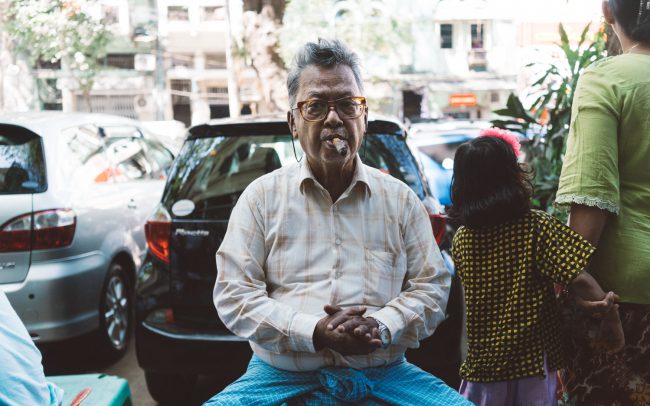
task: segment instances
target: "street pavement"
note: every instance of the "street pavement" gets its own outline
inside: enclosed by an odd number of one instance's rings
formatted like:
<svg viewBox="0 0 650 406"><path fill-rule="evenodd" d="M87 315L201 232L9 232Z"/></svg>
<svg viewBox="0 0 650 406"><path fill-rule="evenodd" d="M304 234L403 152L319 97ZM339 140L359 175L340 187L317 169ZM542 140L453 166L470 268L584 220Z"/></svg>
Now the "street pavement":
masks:
<svg viewBox="0 0 650 406"><path fill-rule="evenodd" d="M92 335L87 335L66 342L38 346L43 355L43 363L46 375L62 375L92 373L104 373L121 377L128 380L133 400L135 406L155 406L160 405L150 395L147 389L143 370L138 365L135 350L135 343L132 338L127 352L123 358L115 362L103 361L96 356ZM220 390L223 386L219 381L219 377L211 376L200 376L193 397L184 405L192 406L201 404Z"/></svg>

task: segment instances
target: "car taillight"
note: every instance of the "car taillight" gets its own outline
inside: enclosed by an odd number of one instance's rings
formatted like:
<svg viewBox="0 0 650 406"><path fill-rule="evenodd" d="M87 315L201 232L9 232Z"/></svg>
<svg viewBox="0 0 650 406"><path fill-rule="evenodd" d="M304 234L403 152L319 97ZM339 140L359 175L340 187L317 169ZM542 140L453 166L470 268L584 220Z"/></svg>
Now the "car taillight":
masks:
<svg viewBox="0 0 650 406"><path fill-rule="evenodd" d="M438 214L429 214L429 216L432 228L433 234L437 244L439 245L442 243L445 233L446 223L446 219L444 215Z"/></svg>
<svg viewBox="0 0 650 406"><path fill-rule="evenodd" d="M76 225L76 217L73 210L68 209L55 209L26 214L11 220L3 225L0 229L0 252L13 252L28 251L31 249L50 249L68 246L72 243L74 237Z"/></svg>
<svg viewBox="0 0 650 406"><path fill-rule="evenodd" d="M11 220L5 224L0 229L0 252L12 252L29 251L31 248L31 213Z"/></svg>
<svg viewBox="0 0 650 406"><path fill-rule="evenodd" d="M147 221L145 225L145 234L148 246L153 255L166 263L169 263L169 246L171 234L171 217L165 208L161 205L159 205Z"/></svg>
<svg viewBox="0 0 650 406"><path fill-rule="evenodd" d="M74 237L76 226L76 217L74 211L69 209L56 209L54 210L48 210L34 213L32 226L33 232L33 249L47 249L58 248L68 246L72 243Z"/></svg>

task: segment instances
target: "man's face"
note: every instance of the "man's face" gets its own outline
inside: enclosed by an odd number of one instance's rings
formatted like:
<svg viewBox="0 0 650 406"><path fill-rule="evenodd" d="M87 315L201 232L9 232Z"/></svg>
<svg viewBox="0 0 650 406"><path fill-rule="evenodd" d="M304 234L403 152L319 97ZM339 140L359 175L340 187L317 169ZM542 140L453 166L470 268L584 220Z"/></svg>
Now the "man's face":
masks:
<svg viewBox="0 0 650 406"><path fill-rule="evenodd" d="M367 123L367 112L354 119L341 118L335 109L331 109L324 120L320 122L305 121L298 110L289 113L289 123L293 136L298 138L310 164L320 166L343 166L352 165L355 156L360 147ZM298 102L316 98L329 101L351 96L362 96L354 78L351 68L346 65L338 65L331 68L325 68L309 65L302 71L299 82L299 87L296 99ZM337 137L347 142L349 151L345 156L341 156L331 140Z"/></svg>

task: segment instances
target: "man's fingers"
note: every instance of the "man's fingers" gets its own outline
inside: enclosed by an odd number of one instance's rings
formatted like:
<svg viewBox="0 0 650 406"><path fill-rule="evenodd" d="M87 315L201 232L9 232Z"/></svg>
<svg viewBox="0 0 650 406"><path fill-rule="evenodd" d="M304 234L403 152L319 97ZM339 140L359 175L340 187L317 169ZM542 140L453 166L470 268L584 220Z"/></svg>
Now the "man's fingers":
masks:
<svg viewBox="0 0 650 406"><path fill-rule="evenodd" d="M329 315L333 315L340 311L342 311L342 309L341 307L328 304L327 303L324 307L324 311Z"/></svg>
<svg viewBox="0 0 650 406"><path fill-rule="evenodd" d="M327 325L327 330L333 330L343 323L356 317L361 317L365 312L367 310L365 306L358 306L354 307L344 310L338 306L334 306L327 304L329 305L325 305L324 309L332 318ZM348 330L346 327L344 331L351 331L355 326Z"/></svg>
<svg viewBox="0 0 650 406"><path fill-rule="evenodd" d="M356 324L348 331L347 326L343 325L345 323L349 321L351 324L355 316L350 314L346 311L342 311L335 314L329 322L327 328L331 330L336 329L341 332L350 331L356 327ZM340 331L339 327L342 327Z"/></svg>
<svg viewBox="0 0 650 406"><path fill-rule="evenodd" d="M366 325L360 325L355 327L353 331L354 335L358 337L363 338L367 335L371 338L370 332L370 328Z"/></svg>

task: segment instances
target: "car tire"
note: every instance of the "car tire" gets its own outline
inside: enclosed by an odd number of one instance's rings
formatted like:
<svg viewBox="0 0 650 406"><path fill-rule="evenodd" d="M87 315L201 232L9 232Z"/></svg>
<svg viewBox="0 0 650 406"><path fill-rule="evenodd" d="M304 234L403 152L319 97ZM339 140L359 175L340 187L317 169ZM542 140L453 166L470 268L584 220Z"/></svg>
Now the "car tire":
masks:
<svg viewBox="0 0 650 406"><path fill-rule="evenodd" d="M197 381L197 375L189 374L167 373L161 373L149 371L145 371L145 378L148 390L154 400L161 404L168 404L172 405L183 404L189 404Z"/></svg>
<svg viewBox="0 0 650 406"><path fill-rule="evenodd" d="M100 298L98 340L101 354L107 359L114 360L121 358L126 352L131 335L133 320L133 292L130 280L123 266L114 262L109 268Z"/></svg>

